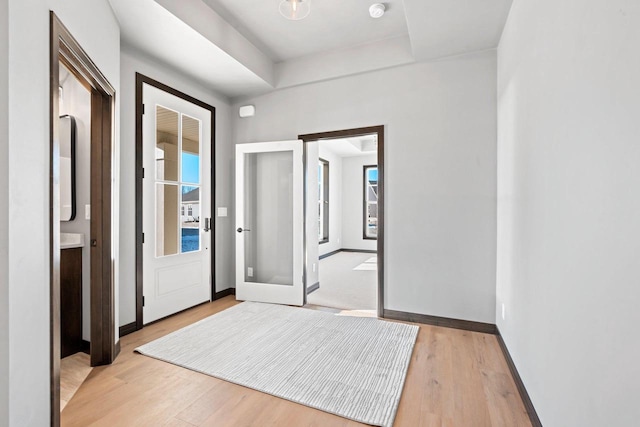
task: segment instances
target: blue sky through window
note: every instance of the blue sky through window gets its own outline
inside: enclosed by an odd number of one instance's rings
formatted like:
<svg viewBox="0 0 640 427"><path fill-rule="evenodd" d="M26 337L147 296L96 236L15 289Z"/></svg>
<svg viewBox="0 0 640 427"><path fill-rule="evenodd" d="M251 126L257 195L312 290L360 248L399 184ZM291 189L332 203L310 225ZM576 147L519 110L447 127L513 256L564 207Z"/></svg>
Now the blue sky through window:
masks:
<svg viewBox="0 0 640 427"><path fill-rule="evenodd" d="M182 152L182 181L190 183L200 183L199 166L199 155L186 152Z"/></svg>
<svg viewBox="0 0 640 427"><path fill-rule="evenodd" d="M373 181L377 182L378 178L378 172L377 168L371 168L367 170L368 177L367 178L369 182Z"/></svg>

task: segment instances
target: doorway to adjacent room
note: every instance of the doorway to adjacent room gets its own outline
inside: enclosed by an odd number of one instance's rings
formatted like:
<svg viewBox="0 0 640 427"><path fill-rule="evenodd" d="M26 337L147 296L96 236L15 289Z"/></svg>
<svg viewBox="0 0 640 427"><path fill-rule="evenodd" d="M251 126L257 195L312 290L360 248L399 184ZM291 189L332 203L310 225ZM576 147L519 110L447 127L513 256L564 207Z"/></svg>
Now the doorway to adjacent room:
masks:
<svg viewBox="0 0 640 427"><path fill-rule="evenodd" d="M51 11L50 18L50 206L50 295L51 349L50 358L51 376L50 389L52 426L58 426L60 422L61 356L75 354L83 348L83 337L90 339L89 349L91 366L111 364L119 352L115 327L114 261L115 257L112 228L114 213L112 208L115 146L114 142L114 106L115 90L55 14ZM68 114L61 118L61 107L64 103L64 89L61 84L61 79L78 83L66 94L77 93L78 97L67 97L67 106L83 98L83 105L75 105L77 114L83 117L81 124ZM85 139L81 147L86 153L86 158L76 159L76 146L74 142L79 123ZM76 194L77 174L87 173L83 178L89 182L84 195ZM84 283L88 282L88 296L85 300L83 316L83 263L85 267ZM84 220L76 225L81 228L86 227L86 231L74 229L69 223L76 218ZM66 222L65 233L61 233L61 220ZM82 197L89 198L81 206L77 206ZM80 363L84 366L90 363L86 356ZM83 317L87 320L83 328Z"/></svg>
<svg viewBox="0 0 640 427"><path fill-rule="evenodd" d="M310 228L317 230L317 234L307 233L306 252L309 266L307 274L311 276L307 283L307 303L313 306L328 307L360 315L382 315L383 300L384 220L384 126L380 126L299 136L305 143L307 171L305 189L306 205L309 210L313 205L313 212L305 218L314 222Z"/></svg>

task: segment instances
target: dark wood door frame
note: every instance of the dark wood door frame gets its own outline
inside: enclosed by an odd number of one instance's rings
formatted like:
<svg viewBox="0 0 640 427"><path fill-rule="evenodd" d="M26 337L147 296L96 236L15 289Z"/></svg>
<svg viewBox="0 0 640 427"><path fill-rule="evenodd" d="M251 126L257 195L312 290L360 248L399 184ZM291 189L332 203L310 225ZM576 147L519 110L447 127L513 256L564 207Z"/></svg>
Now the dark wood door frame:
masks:
<svg viewBox="0 0 640 427"><path fill-rule="evenodd" d="M377 311L378 317L384 317L384 211L384 190L385 186L384 175L384 125L326 132L299 135L298 139L302 140L305 145L305 154L306 152L306 143L313 141L354 137L377 134L378 147L377 151L378 171L378 226L377 249L378 298Z"/></svg>
<svg viewBox="0 0 640 427"><path fill-rule="evenodd" d="M135 257L136 263L136 317L135 328L127 328L128 332L143 329L143 198L143 116L144 112L143 97L143 90L144 84L154 87L198 106L211 112L211 117L211 222L211 300L216 299L215 284L215 239L216 235L215 218L215 196L216 192L215 177L215 144L216 122L215 107L140 73L136 73L135 105L136 125L136 134L135 138L136 150L135 158L136 178L135 186L136 204L136 253Z"/></svg>
<svg viewBox="0 0 640 427"><path fill-rule="evenodd" d="M111 232L112 228L112 187L113 167L112 163L114 130L115 92L113 87L54 13L50 11L50 279L50 324L51 350L50 355L51 425L60 426L60 279L59 188L60 174L58 154L59 150L59 65L63 63L91 93L91 236L91 282L90 287L91 339L90 349L92 366L110 364L117 355L119 342L115 343L115 302Z"/></svg>

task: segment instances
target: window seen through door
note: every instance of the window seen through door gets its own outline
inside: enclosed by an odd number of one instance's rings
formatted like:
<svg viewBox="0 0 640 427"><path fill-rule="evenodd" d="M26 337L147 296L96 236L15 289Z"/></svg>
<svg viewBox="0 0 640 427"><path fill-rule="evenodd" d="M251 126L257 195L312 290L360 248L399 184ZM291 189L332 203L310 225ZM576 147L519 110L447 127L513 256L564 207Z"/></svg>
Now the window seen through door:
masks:
<svg viewBox="0 0 640 427"><path fill-rule="evenodd" d="M378 170L377 165L364 166L364 208L363 235L365 239L377 239L378 221Z"/></svg>
<svg viewBox="0 0 640 427"><path fill-rule="evenodd" d="M320 243L325 243L329 241L329 162L320 158L318 168L318 237Z"/></svg>

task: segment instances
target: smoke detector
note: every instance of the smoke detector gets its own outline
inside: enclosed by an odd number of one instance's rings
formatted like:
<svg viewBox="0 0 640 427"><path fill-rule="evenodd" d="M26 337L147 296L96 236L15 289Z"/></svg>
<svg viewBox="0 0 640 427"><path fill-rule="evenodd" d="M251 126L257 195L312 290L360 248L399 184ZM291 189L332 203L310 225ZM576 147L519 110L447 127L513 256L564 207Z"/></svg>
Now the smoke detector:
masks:
<svg viewBox="0 0 640 427"><path fill-rule="evenodd" d="M380 3L377 3L370 6L369 11L371 17L376 19L382 17L384 14L386 9L384 4Z"/></svg>

